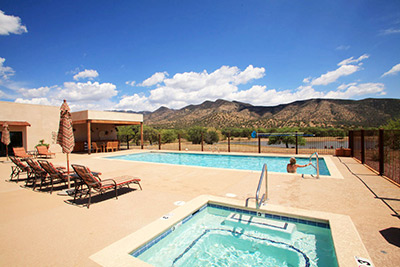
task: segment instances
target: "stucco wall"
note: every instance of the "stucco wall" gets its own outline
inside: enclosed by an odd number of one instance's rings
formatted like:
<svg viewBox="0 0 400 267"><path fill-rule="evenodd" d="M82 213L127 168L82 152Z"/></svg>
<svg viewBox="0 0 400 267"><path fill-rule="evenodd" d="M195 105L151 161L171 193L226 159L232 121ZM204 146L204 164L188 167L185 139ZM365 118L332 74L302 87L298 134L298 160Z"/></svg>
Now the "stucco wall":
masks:
<svg viewBox="0 0 400 267"><path fill-rule="evenodd" d="M44 142L50 144L50 150L53 152L61 152L61 147L56 142L56 137L59 125L59 107L53 106L49 106L28 104L0 101L0 121L25 121L32 125L27 127L26 128L26 132L23 131L23 141L25 149L30 150L34 150L34 148L39 142L39 140L44 139ZM10 127L11 131L18 131L26 127Z"/></svg>

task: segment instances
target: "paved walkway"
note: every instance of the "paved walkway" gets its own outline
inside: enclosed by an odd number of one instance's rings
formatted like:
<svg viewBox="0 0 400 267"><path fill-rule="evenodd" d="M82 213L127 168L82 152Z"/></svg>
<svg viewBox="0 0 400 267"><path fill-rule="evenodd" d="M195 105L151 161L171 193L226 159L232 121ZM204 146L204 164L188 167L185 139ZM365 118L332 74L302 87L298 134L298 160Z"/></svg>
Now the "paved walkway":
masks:
<svg viewBox="0 0 400 267"><path fill-rule="evenodd" d="M104 178L125 174L139 176L142 180L143 191L137 190L122 190L117 201L110 193L95 198L90 208L70 204L71 197L34 191L22 187L24 183L7 182L12 163L0 163L0 240L0 266L96 266L89 256L129 234L135 231L175 209L175 201L189 201L199 195L208 194L225 197L227 193L231 193L244 202L247 197L253 196L261 172L210 169L192 167L116 161L99 158L95 153L89 156L73 154L70 162L89 166L91 170L102 172ZM400 188L375 174L353 159L331 157L344 178L302 179L299 175L283 174L269 174L269 203L311 210L323 211L349 215L352 219L366 247L375 266L395 267L400 266L400 219L393 214L400 211ZM55 164L65 164L65 156L59 153L56 159L52 160ZM391 206L393 211L385 204L383 199Z"/></svg>

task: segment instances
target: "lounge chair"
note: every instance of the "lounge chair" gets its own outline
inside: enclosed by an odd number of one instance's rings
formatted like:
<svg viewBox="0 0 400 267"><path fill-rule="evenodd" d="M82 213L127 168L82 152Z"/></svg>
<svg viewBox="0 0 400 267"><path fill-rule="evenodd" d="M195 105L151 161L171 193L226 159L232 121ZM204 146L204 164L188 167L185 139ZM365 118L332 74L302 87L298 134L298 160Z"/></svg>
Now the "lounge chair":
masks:
<svg viewBox="0 0 400 267"><path fill-rule="evenodd" d="M68 172L65 169L61 167L55 167L52 163L47 161L48 160L38 160L38 162L43 169L47 172L48 176L50 179L51 189L50 193L52 193L54 187L54 183L58 181L67 184L68 180L68 176L69 176L75 179L74 176L70 175L74 173L72 171Z"/></svg>
<svg viewBox="0 0 400 267"><path fill-rule="evenodd" d="M102 148L98 146L96 142L92 142L92 150L96 152L96 153L101 152L102 152Z"/></svg>
<svg viewBox="0 0 400 267"><path fill-rule="evenodd" d="M18 182L20 177L21 172L22 173L26 173L27 177L27 179L29 179L31 175L31 169L18 158L13 156L9 156L9 157L11 160L15 165L16 166L11 166L12 170L11 174L10 175L10 180L8 181L16 181L12 179L15 178L17 178L16 182Z"/></svg>
<svg viewBox="0 0 400 267"><path fill-rule="evenodd" d="M139 178L131 176L123 176L115 177L111 179L107 179L101 180L100 176L93 175L93 173L85 166L73 164L72 166L75 171L77 175L81 180L81 182L75 190L74 203L78 194L83 191L83 187L85 186L87 187L87 191L86 195L89 195L89 199L88 201L87 208L89 208L91 203L91 194L92 190L94 190L101 194L108 190L115 190L116 199L118 199L118 189L126 185L128 188L131 183L136 184L142 189Z"/></svg>
<svg viewBox="0 0 400 267"><path fill-rule="evenodd" d="M26 151L24 147L13 147L14 156L20 158L24 159L26 158L30 158L34 157L33 155L26 153Z"/></svg>
<svg viewBox="0 0 400 267"><path fill-rule="evenodd" d="M26 162L29 166L32 172L32 175L28 178L26 182L26 186L28 186L28 184L31 180L33 189L34 191L36 187L36 182L39 178L41 182L40 187L41 190L43 183L46 179L48 175L47 176L47 172L44 169L40 167L38 163L32 159L26 159Z"/></svg>
<svg viewBox="0 0 400 267"><path fill-rule="evenodd" d="M36 147L37 151L37 157L43 157L47 158L50 157L55 156L55 153L50 152L47 147L48 146L38 146Z"/></svg>

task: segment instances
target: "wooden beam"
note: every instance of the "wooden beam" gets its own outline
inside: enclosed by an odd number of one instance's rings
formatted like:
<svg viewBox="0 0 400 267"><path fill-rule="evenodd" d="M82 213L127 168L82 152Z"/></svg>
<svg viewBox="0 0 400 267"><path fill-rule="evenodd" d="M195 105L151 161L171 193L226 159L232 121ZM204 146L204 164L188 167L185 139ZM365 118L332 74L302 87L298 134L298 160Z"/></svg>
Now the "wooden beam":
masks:
<svg viewBox="0 0 400 267"><path fill-rule="evenodd" d="M91 120L87 121L87 141L88 153L90 156L91 152L91 121L89 121Z"/></svg>
<svg viewBox="0 0 400 267"><path fill-rule="evenodd" d="M143 122L141 122L140 125L141 141L141 149L145 148L144 147L144 143L143 130Z"/></svg>
<svg viewBox="0 0 400 267"><path fill-rule="evenodd" d="M91 123L102 124L106 124L123 125L138 125L142 123L143 122L127 121L123 121L105 120L76 120L78 121L73 121L73 124L85 124L89 121L93 122Z"/></svg>

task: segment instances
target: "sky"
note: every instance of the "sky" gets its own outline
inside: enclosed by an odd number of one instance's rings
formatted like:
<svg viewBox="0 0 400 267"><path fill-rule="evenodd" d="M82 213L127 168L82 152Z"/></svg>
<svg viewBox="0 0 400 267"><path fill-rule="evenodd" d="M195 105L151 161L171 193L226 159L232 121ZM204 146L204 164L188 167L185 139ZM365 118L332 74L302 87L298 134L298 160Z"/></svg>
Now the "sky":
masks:
<svg viewBox="0 0 400 267"><path fill-rule="evenodd" d="M0 101L6 101L59 106L65 98L73 111L88 109L95 110L118 110L153 111L163 106L174 109L179 109L191 104L199 104L207 100L214 101L218 99L233 100L260 106L272 106L313 98L354 99L377 98L400 98L400 0L339 0L335 1L315 0L296 1L290 0L232 0L120 1L87 0L83 1L19 0L0 0Z"/></svg>

